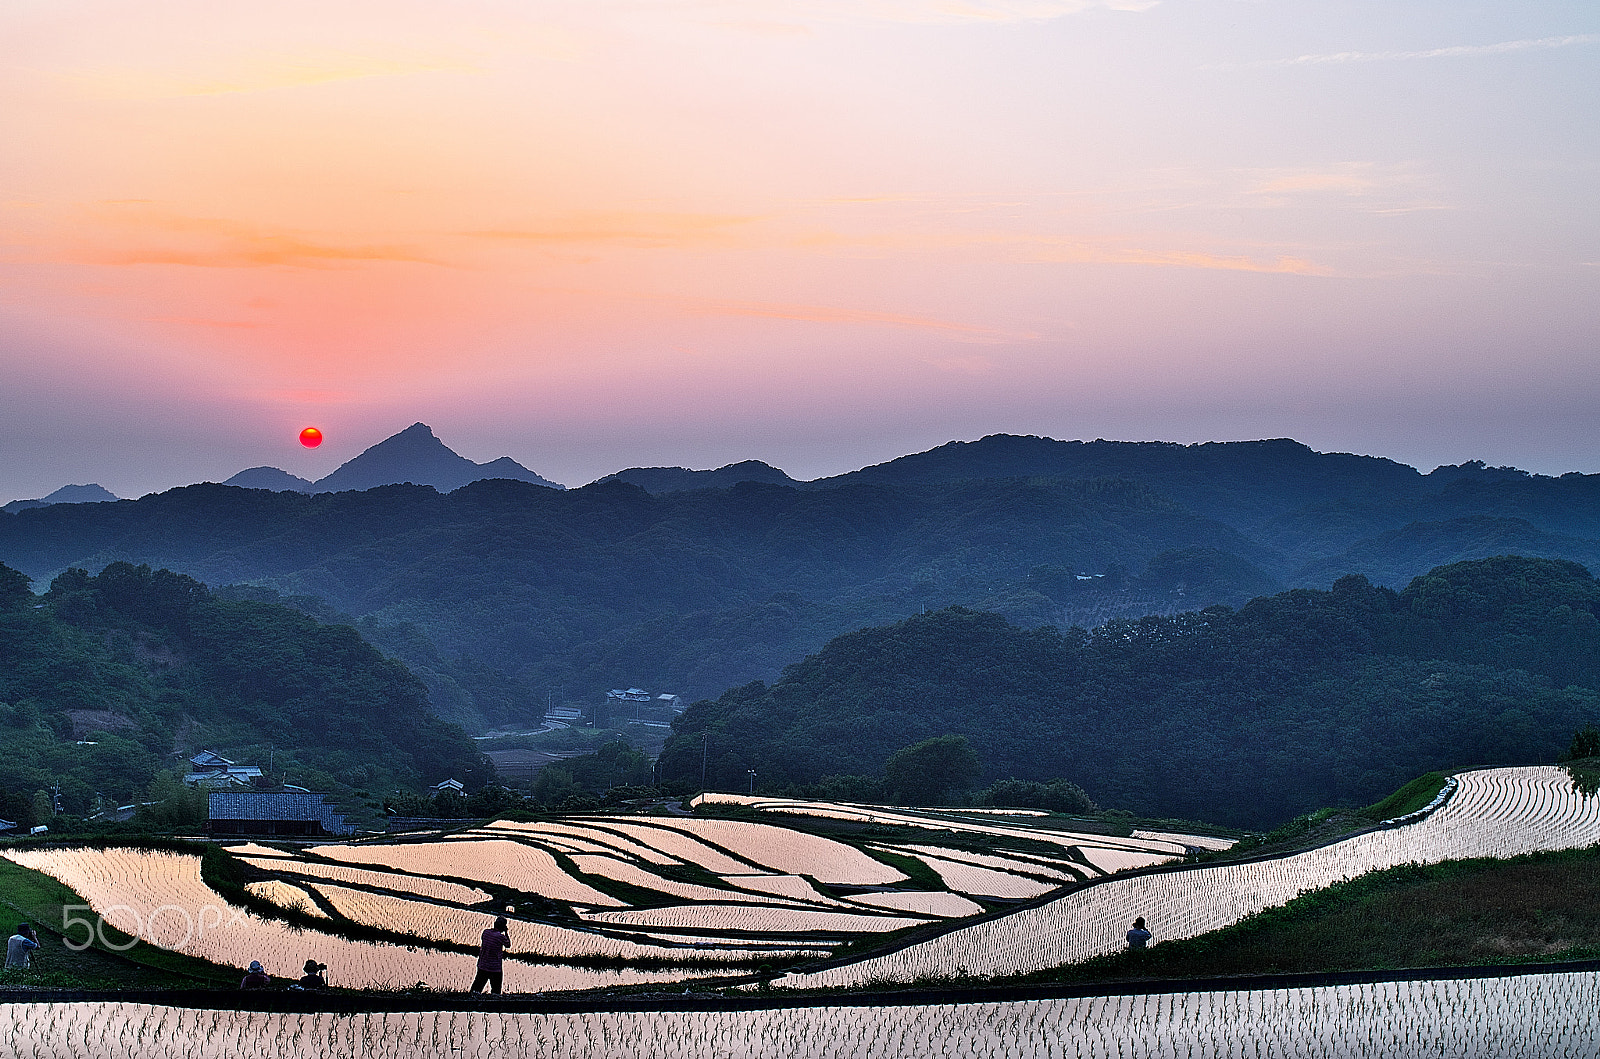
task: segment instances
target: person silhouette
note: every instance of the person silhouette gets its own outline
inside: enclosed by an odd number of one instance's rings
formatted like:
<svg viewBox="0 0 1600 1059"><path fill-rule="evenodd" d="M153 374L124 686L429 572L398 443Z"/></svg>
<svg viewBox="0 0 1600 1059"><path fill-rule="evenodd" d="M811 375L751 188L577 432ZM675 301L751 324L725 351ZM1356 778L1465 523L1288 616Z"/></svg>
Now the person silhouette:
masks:
<svg viewBox="0 0 1600 1059"><path fill-rule="evenodd" d="M477 963L477 972L470 991L476 993L487 983L492 994L501 994L503 977L502 954L510 948L506 917L497 917L492 928L482 931L480 952Z"/></svg>
<svg viewBox="0 0 1600 1059"><path fill-rule="evenodd" d="M1130 950L1146 950L1153 934L1146 928L1144 917L1137 917L1126 934L1127 945Z"/></svg>

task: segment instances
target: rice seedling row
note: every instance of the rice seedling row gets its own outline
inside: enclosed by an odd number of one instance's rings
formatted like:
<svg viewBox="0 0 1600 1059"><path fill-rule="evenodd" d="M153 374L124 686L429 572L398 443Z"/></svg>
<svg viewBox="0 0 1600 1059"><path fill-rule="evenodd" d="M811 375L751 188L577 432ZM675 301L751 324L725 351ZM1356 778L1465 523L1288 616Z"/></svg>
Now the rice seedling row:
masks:
<svg viewBox="0 0 1600 1059"><path fill-rule="evenodd" d="M242 1054L267 1059L400 1059L420 1055L570 1059L685 1059L703 1056L738 1056L744 1059L928 1059L1244 1059L1419 1059L1423 1057L1512 1056L1570 1059L1600 1055L1600 1021L1591 1016L1600 1000L1600 981L1592 972L1488 979L1401 982L1282 990L1229 991L922 1006L766 1008L737 1011L518 1013L491 1011L372 1012L363 1014L254 1012L175 1008L129 1003L16 1004L0 1007L0 1051L40 1059L101 1055L147 1059L183 1054L198 1059L231 1059Z"/></svg>

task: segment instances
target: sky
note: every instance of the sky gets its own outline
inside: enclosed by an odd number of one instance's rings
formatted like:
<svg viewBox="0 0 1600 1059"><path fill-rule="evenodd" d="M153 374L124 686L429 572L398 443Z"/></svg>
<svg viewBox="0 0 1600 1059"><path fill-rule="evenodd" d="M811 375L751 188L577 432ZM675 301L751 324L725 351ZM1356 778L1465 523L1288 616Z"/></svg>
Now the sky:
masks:
<svg viewBox="0 0 1600 1059"><path fill-rule="evenodd" d="M9 0L0 7L0 502L92 480L127 498L270 464L312 479L417 420L480 463L506 454L550 479L576 486L630 465L708 467L759 458L805 480L990 433L1187 442L1293 437L1317 449L1381 455L1423 468L1475 459L1551 474L1600 469L1600 6L1586 0L330 0L218 5L210 0ZM327 436L316 451L295 441L308 424Z"/></svg>

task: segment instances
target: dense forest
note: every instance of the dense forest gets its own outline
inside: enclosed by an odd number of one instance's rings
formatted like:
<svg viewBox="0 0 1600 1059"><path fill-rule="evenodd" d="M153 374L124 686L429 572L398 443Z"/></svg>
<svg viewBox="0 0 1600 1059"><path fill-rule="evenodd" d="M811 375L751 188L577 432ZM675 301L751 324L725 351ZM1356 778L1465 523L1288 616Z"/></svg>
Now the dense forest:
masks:
<svg viewBox="0 0 1600 1059"><path fill-rule="evenodd" d="M183 774L189 756L206 748L243 763L271 766L271 779L324 790L365 791L375 798L454 775L475 786L489 777L485 761L461 730L434 715L421 682L346 626L322 624L291 608L253 601L221 598L188 576L115 562L95 576L76 568L59 575L41 597L32 593L27 576L0 565L0 732L8 751L0 760L0 816L26 824L47 813L48 805L36 805L38 793L59 786L62 811L77 815L136 801L166 772Z"/></svg>
<svg viewBox="0 0 1600 1059"><path fill-rule="evenodd" d="M44 583L71 566L94 571L115 560L169 567L227 589L229 598L285 603L331 623L349 623L427 682L435 710L472 728L532 722L550 701L592 708L610 688L635 686L696 699L779 674L783 666L850 630L956 605L998 613L1019 626L1095 627L1110 620L1183 613L1299 587L1324 589L1348 572L1397 590L1431 567L1504 553L1600 563L1600 476L1543 477L1470 463L1428 473L1373 457L1320 453L1288 440L1183 446L999 436L945 446L823 481L798 482L754 461L707 472L637 467L587 487L562 492L521 482L486 479L446 494L418 485L313 495L201 484L116 504L61 504L0 514L0 559Z"/></svg>
<svg viewBox="0 0 1600 1059"><path fill-rule="evenodd" d="M752 683L689 707L659 761L663 778L717 788L742 790L752 768L766 789L850 790L852 775L876 776L900 747L947 733L965 736L979 757L980 779L1071 780L1102 805L1158 815L1204 818L1249 827L1264 827L1320 805L1368 803L1430 769L1554 760L1578 728L1600 716L1600 585L1577 563L1501 556L1434 569L1399 592L1347 575L1326 591L1299 589L1253 600L1237 610L1221 605L1183 614L1113 622L1096 629L1019 628L998 615L953 608L842 636L788 669L774 686Z"/></svg>

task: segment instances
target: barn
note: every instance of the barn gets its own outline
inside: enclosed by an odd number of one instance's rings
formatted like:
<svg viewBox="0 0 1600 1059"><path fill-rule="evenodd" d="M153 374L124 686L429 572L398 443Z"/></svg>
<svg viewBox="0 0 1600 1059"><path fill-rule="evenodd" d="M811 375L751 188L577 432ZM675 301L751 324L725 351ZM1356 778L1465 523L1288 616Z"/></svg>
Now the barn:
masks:
<svg viewBox="0 0 1600 1059"><path fill-rule="evenodd" d="M217 791L210 794L208 829L211 834L221 836L254 836L321 837L352 834L355 828L324 801L325 795L303 791L258 792Z"/></svg>

